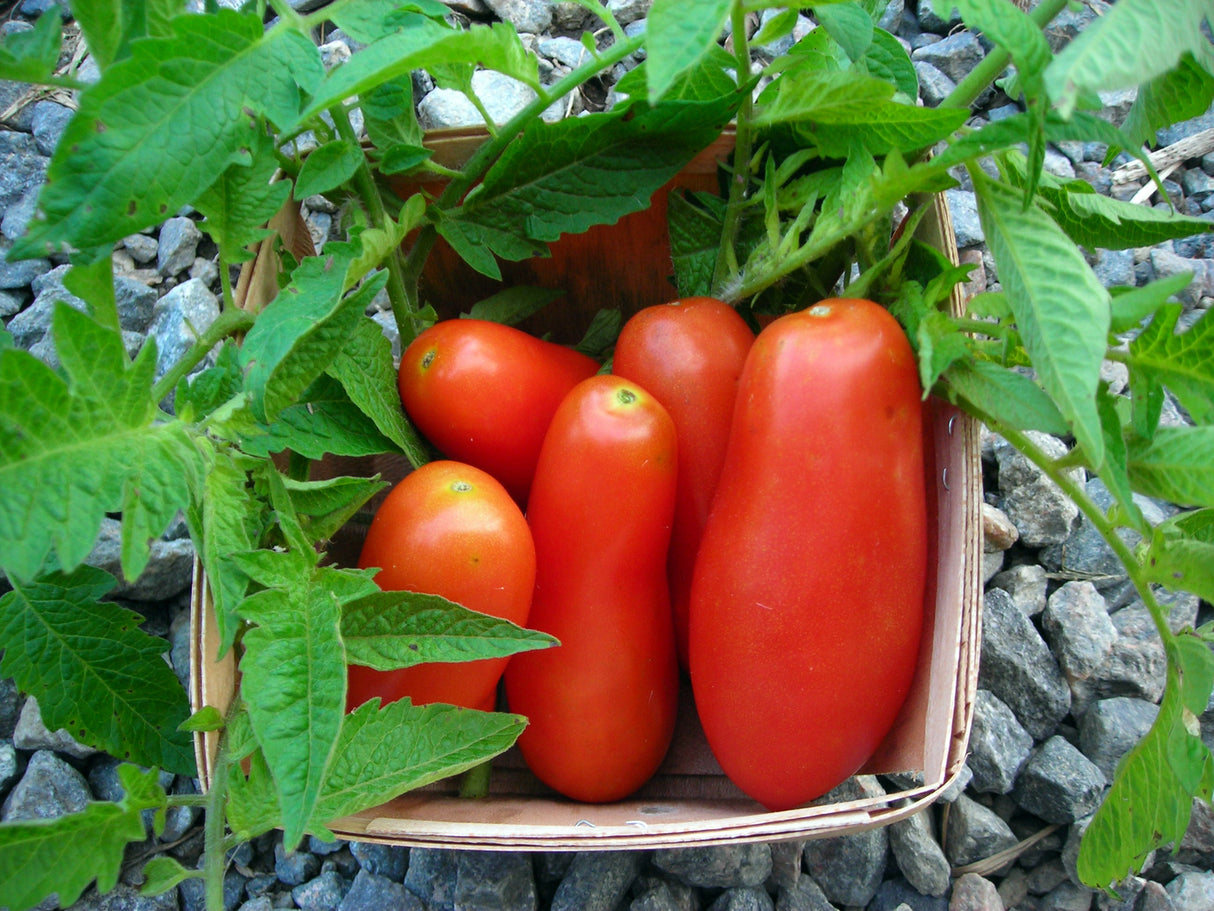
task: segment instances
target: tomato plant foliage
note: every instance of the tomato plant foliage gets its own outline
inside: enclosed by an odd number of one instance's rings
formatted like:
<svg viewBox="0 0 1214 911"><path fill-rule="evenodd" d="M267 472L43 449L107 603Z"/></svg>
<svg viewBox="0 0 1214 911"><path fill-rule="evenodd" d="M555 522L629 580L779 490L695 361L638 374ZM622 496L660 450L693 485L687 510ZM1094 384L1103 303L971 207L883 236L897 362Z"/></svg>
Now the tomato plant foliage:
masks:
<svg viewBox="0 0 1214 911"><path fill-rule="evenodd" d="M52 158L35 219L8 257L66 254L84 312L60 304L52 331L61 366L54 371L0 335L0 556L10 589L0 600L1 667L82 741L144 766L194 772L186 729L221 731L207 814L242 839L280 825L290 847L339 816L480 763L511 745L523 727L517 716L373 702L345 714L346 666L354 656L387 670L410 662L408 642L422 640L435 658L496 657L551 644L548 638L420 594L379 592L369 573L321 560L328 538L379 489L367 479L308 480L304 463L319 456L394 453L419 466L433 455L398 407L391 349L365 309L384 292L405 345L436 319L418 292L422 266L441 237L483 277L500 279L503 262L543 255L553 240L625 217L732 123L735 146L720 193L684 192L669 197L672 274L679 295L720 297L749 319L794 310L841 291L888 305L915 345L923 385L988 423L1062 484L1117 553L1155 620L1169 659L1168 686L1155 727L1122 763L1107 799L1086 829L1078 870L1093 886L1117 883L1157 845L1180 839L1194 798L1210 798L1214 766L1191 722L1206 706L1214 676L1210 629L1171 631L1155 586L1214 595L1214 324L1208 314L1181 325L1175 280L1109 291L1096 281L1081 248L1144 246L1210 229L1208 222L1098 196L1087 184L1042 173L1047 142L1094 141L1139 157L1157 180L1143 147L1159 127L1207 110L1214 94L1208 3L1197 0L1120 0L1056 54L1042 34L1065 0L1042 0L1028 14L1007 0L942 0L994 48L938 108L918 107L916 70L900 44L879 26L882 0L792 3L822 24L773 62L752 67L746 17L770 4L756 0L655 0L644 35L628 35L603 2L585 1L607 27L585 38L587 62L550 84L510 24L459 26L435 0L340 0L305 16L279 0L190 14L179 1L74 0L71 9L102 75L89 86L58 69L63 30L57 10L0 44L0 77L76 90L79 107ZM239 649L243 682L229 715L191 718L151 641L106 599L113 580L82 566L107 515L121 516L123 576L136 578L148 562L148 545L182 512L209 580L222 650ZM114 242L159 223L192 205L219 249L225 311L178 363L158 372L153 345L130 358L122 343L111 276ZM138 814L174 800L130 770L127 798L49 824L0 826L0 903L15 909L114 883L124 842L143 837ZM442 85L470 94L477 65L511 75L536 96L455 171L433 163L414 113L410 73L425 68ZM245 261L290 192L350 200L347 239L299 261L287 255L270 302L257 314L238 306L227 267ZM913 237L929 195L952 186L966 168L1003 288L956 317L943 303L964 273ZM554 122L544 112L638 52L612 110ZM1101 511L1031 440L1036 428L1067 438L1075 462L1104 479L1116 505ZM154 866L150 889L202 874L213 906L222 901L222 826L212 825L205 872ZM1024 111L1000 122L968 122L970 105L998 77ZM359 50L326 70L312 33L332 24L357 41ZM1100 91L1139 88L1123 127L1095 116ZM400 199L379 178L439 174L445 188ZM1134 504L1136 491L1175 502L1183 512L1152 529ZM1130 395L1114 395L1100 375L1108 358L1128 366ZM1192 426L1159 427L1166 393L1185 408ZM792 32L795 14L772 16L756 40L771 42ZM516 315L531 308L526 292L485 306ZM25 876L48 851L59 857L53 878ZM908 228L890 244L890 213L906 203ZM1138 531L1142 544L1130 551L1118 531Z"/></svg>

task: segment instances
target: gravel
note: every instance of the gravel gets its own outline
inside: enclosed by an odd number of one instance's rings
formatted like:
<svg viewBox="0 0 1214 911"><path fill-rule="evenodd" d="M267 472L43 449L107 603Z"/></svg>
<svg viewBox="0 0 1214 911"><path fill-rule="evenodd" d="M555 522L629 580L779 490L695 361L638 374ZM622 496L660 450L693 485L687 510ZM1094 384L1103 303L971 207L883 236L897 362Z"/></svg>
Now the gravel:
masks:
<svg viewBox="0 0 1214 911"><path fill-rule="evenodd" d="M1196 802L1188 835L1172 852L1158 851L1113 897L1080 886L1073 869L1078 840L1123 755L1152 723L1163 688L1165 658L1146 609L1133 595L1113 555L1067 499L1005 442L988 435L983 444L987 530L981 662L969 761L956 787L931 808L893 826L830 839L618 852L474 852L311 840L299 852L284 854L278 832L244 845L228 872L225 891L230 909L562 909L838 911L850 907L874 911L1208 911L1214 903L1214 810ZM160 373L218 314L219 279L214 245L199 232L197 213L183 211L152 231L126 238L116 249L119 314L131 350L153 338L162 354ZM24 228L71 109L50 100L34 99L12 112L0 134L0 315L18 344L55 363L47 334L55 301L83 307L62 285L69 267L54 259L8 263L3 254ZM0 679L0 819L53 818L113 794L115 761L42 726L37 704ZM924 104L935 106L990 48L926 2L894 0L883 20L912 51ZM1177 298L1196 317L1214 299L1214 237L1206 234L1140 249L1088 251L1096 276L1106 287L1189 272L1195 279ZM590 22L583 6L542 0L450 0L449 5L470 19L511 21L542 57L541 72L552 81L576 65L583 52L575 34ZM127 605L146 614L145 627L171 639L178 676L184 676L191 544L178 533L155 542L145 577L120 592ZM1087 179L1097 192L1129 199L1139 186L1113 186L1102 145L1071 143L1047 150L1047 170L1064 179ZM946 192L963 257L979 266L974 291L999 288L971 192L963 186ZM143 897L126 879L104 897L87 891L74 908L189 909L203 906L197 880L184 883L158 898ZM1208 217L1214 208L1214 153L1182 164L1168 179L1169 198L1179 209ZM201 810L190 807L170 812L163 835L148 841L189 867L201 863ZM424 125L438 127L480 122L466 100L419 78L418 106ZM523 85L492 73L478 73L474 81L494 119L501 123L535 96ZM1069 12L1048 37L1056 47L1071 39L1107 4L1092 0ZM305 207L319 247L337 231L338 215L319 198ZM630 30L643 29L651 0L610 0L610 8ZM1210 608L1183 594L1170 599L1174 623L1194 622ZM1213 111L1158 135L1162 146L1214 126ZM1052 827L1048 835L996 868L965 869ZM979 119L998 120L1019 112L1014 101L990 91ZM1103 96L1103 117L1119 123L1134 95L1121 91ZM95 565L113 566L119 554L113 528L89 557ZM40 5L26 0L3 27L6 34L22 29ZM843 786L852 795L880 792L884 782L869 775ZM1143 498L1139 504L1152 523L1168 517L1172 507ZM0 109L22 96L23 86L0 82ZM1097 503L1111 504L1107 490L1075 469ZM198 793L197 781L166 778L173 793ZM1214 745L1213 705L1200 719L1204 739ZM1041 434L1035 440L1048 452L1064 452L1064 442ZM336 60L349 50L336 37L327 53ZM586 97L552 118L595 106ZM812 25L802 14L797 35Z"/></svg>

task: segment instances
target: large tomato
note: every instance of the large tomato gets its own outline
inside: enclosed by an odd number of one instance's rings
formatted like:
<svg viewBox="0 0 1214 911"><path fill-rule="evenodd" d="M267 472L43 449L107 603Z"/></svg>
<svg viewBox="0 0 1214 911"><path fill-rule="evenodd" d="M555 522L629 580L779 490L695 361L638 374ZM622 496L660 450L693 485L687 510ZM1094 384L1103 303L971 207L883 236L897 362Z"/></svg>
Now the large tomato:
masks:
<svg viewBox="0 0 1214 911"><path fill-rule="evenodd" d="M677 447L674 425L662 406L638 385L605 374L585 380L568 395L554 417L541 452L527 514L536 545L537 578L529 625L557 637L560 647L515 655L506 671L505 686L510 710L528 716L529 722L518 742L524 759L539 779L567 797L586 802L606 802L623 798L641 786L657 769L671 741L676 712L678 675L665 566L675 495Z"/></svg>
<svg viewBox="0 0 1214 911"><path fill-rule="evenodd" d="M535 578L535 549L523 513L501 484L481 469L451 461L435 461L410 473L391 490L372 520L359 559L360 568L379 567L375 580L383 590L404 590L440 595L468 608L526 625ZM350 665L347 705L349 710L377 695L386 703L409 695L415 704L442 702L473 708L489 707L508 658L464 662L420 664L388 672Z"/></svg>
<svg viewBox="0 0 1214 911"><path fill-rule="evenodd" d="M542 440L550 419L563 397L577 382L598 372L599 364L587 355L502 324L474 319L449 319L438 323L419 334L403 353L397 379L404 409L416 426L446 457L481 467L498 479L518 502L525 503Z"/></svg>
<svg viewBox="0 0 1214 911"><path fill-rule="evenodd" d="M702 541L693 583L690 626L690 672L696 705L710 746L725 773L745 792L772 810L789 809L818 797L857 771L885 737L904 701L916 668L924 607L927 537L921 394L914 356L898 323L877 303L833 298L773 322L755 339L742 376L724 468Z"/></svg>
<svg viewBox="0 0 1214 911"><path fill-rule="evenodd" d="M735 309L714 298L699 297L645 308L629 319L620 332L613 358L612 372L640 384L660 401L674 419L678 441L678 488L668 567L680 665L687 667L688 608L692 575L699 544L721 471L743 364L755 335Z"/></svg>

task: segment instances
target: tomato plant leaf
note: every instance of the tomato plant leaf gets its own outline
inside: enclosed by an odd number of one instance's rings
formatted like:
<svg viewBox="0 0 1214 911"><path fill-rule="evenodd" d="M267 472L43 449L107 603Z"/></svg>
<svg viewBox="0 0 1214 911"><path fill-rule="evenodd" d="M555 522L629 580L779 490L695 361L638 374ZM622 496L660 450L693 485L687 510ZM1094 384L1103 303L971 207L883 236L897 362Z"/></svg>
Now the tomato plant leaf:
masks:
<svg viewBox="0 0 1214 911"><path fill-rule="evenodd" d="M667 200L667 217L675 281L680 296L687 297L711 294L718 250L722 237L725 202L720 197L706 193L689 193L672 193Z"/></svg>
<svg viewBox="0 0 1214 911"><path fill-rule="evenodd" d="M919 91L918 75L911 58L896 36L880 28L875 28L873 34L873 41L857 64L867 74L893 84L899 93L909 99L917 99Z"/></svg>
<svg viewBox="0 0 1214 911"><path fill-rule="evenodd" d="M1207 111L1214 98L1214 77L1196 62L1191 53L1185 53L1175 69L1160 75L1140 86L1122 127L1132 147L1155 143L1156 131L1163 127L1199 116Z"/></svg>
<svg viewBox="0 0 1214 911"><path fill-rule="evenodd" d="M245 651L241 664L244 694L252 724L272 774L282 812L284 846L293 851L308 830L345 708L346 677L343 648L339 631L340 610L336 595L320 586L310 584L311 574L296 575L288 589L265 589L246 599L240 607L241 616L256 625L243 636ZM261 558L281 563L284 575L291 575L296 564L288 554Z"/></svg>
<svg viewBox="0 0 1214 911"><path fill-rule="evenodd" d="M819 149L825 157L844 158L858 141L873 155L881 155L895 149L913 149L929 146L952 133L965 122L968 113L963 110L919 107L892 100L894 86L874 77L851 71L810 70L786 74L773 100L762 108L755 122L761 126L789 123L796 125L798 138Z"/></svg>
<svg viewBox="0 0 1214 911"><path fill-rule="evenodd" d="M820 26L826 30L847 56L850 61L858 61L864 58L872 45L874 38L874 24L871 16L858 5L850 3L840 3L829 5L822 5L815 8L814 12Z"/></svg>
<svg viewBox="0 0 1214 911"><path fill-rule="evenodd" d="M301 122L348 98L360 95L385 81L408 76L413 70L452 64L478 64L513 77L538 91L541 87L536 56L528 53L513 28L502 22L460 29L419 13L405 11L395 19L395 27L350 57L346 62L332 70L315 92L311 102L299 116Z"/></svg>
<svg viewBox="0 0 1214 911"><path fill-rule="evenodd" d="M71 906L94 879L99 892L107 892L117 883L127 845L147 838L141 811L165 807L166 798L155 770L143 771L129 765L121 765L118 771L125 795L117 802L91 802L83 811L49 820L11 821L0 825L0 905L12 911L32 909L50 895L57 894L59 906Z"/></svg>
<svg viewBox="0 0 1214 911"><path fill-rule="evenodd" d="M351 401L389 443L379 452L396 451L404 453L414 467L418 467L430 458L427 444L413 425L405 418L397 390L396 373L391 344L374 320L362 319L357 322L351 335L327 368L327 374L338 381Z"/></svg>
<svg viewBox="0 0 1214 911"><path fill-rule="evenodd" d="M437 595L408 592L376 592L345 603L340 625L348 662L383 670L436 661L466 661L508 656L517 652L549 647L556 643L549 635L520 627L508 621L470 610Z"/></svg>
<svg viewBox="0 0 1214 911"><path fill-rule="evenodd" d="M258 131L249 135L250 153L229 165L212 185L199 195L194 205L205 217L200 226L216 243L224 260L230 263L239 263L252 258L254 254L250 247L272 233L264 226L290 197L290 182L273 180L277 167L273 142L266 133Z"/></svg>
<svg viewBox="0 0 1214 911"><path fill-rule="evenodd" d="M253 742L253 748L247 756L247 774L235 766L229 771L226 821L234 836L246 841L282 825L282 816L273 778L263 752Z"/></svg>
<svg viewBox="0 0 1214 911"><path fill-rule="evenodd" d="M355 292L343 297L348 264L358 250L356 244L329 244L323 256L305 258L292 274L291 283L272 300L261 313L241 346L241 359L246 371L246 387L249 391L254 414L262 421L272 421L286 408L296 402L304 391L329 365L353 332L373 297L386 284L387 274L381 272L372 276Z"/></svg>
<svg viewBox="0 0 1214 911"><path fill-rule="evenodd" d="M302 517L306 517L306 530L310 537L317 541L325 541L340 529L374 495L388 485L377 478L339 477L317 481L298 481L284 477L284 483L297 513Z"/></svg>
<svg viewBox="0 0 1214 911"><path fill-rule="evenodd" d="M1208 645L1193 634L1181 633L1171 645L1166 688L1158 714L1149 732L1120 762L1111 788L1083 835L1077 861L1077 872L1082 882L1107 889L1141 866L1150 852L1161 845L1178 844L1188 826L1194 796L1209 799L1214 783L1214 760L1201 740L1188 730L1184 714L1204 712L1206 701L1194 709L1203 689L1208 700L1213 657ZM1183 681L1187 676L1195 681L1187 685Z"/></svg>
<svg viewBox="0 0 1214 911"><path fill-rule="evenodd" d="M1122 419L1118 407L1118 397L1113 396L1103 384L1097 392L1097 406L1100 416L1104 441L1104 457L1100 465L1094 467L1125 517L1124 523L1144 532L1148 526L1142 519L1141 511L1134 499L1134 488L1131 482L1128 464L1128 456Z"/></svg>
<svg viewBox="0 0 1214 911"><path fill-rule="evenodd" d="M0 563L12 577L31 579L51 552L67 571L80 564L92 548L105 513L122 511L122 565L124 576L133 580L141 573L149 558L147 539L163 532L178 510L188 504L199 477L199 455L183 423L165 419L150 398L156 358L153 344L145 346L133 364L128 362L120 335L62 303L54 315L54 338L67 380L25 351L15 349L0 351L0 485L6 492L0 500Z"/></svg>
<svg viewBox="0 0 1214 911"><path fill-rule="evenodd" d="M205 567L219 641L218 655L222 657L233 643L238 625L236 609L248 591L249 577L232 563L231 555L254 549L265 522L260 501L249 495L249 458L231 449L214 450L205 476L201 495L185 514L200 559Z"/></svg>
<svg viewBox="0 0 1214 911"><path fill-rule="evenodd" d="M323 144L309 153L300 169L295 185L295 196L301 199L331 190L345 183L359 168L364 161L362 152L354 143L340 139Z"/></svg>
<svg viewBox="0 0 1214 911"><path fill-rule="evenodd" d="M1062 182L1043 174L1036 190L1054 219L1075 243L1089 248L1114 250L1156 246L1166 241L1214 231L1214 225L1207 219L1163 211L1096 193L1089 183L1081 180ZM1016 183L1021 184L1023 175L1017 175Z"/></svg>
<svg viewBox="0 0 1214 911"><path fill-rule="evenodd" d="M391 451L395 448L374 423L351 399L339 381L327 375L322 375L302 394L299 401L283 409L275 421L261 426L261 434L245 437L244 448L250 453L261 456L290 451L310 459L319 459L328 454L343 456L369 456Z"/></svg>
<svg viewBox="0 0 1214 911"><path fill-rule="evenodd" d="M360 99L367 134L375 147L386 156L392 149L401 147L419 149L423 146L423 132L416 116L411 75L405 74L378 84ZM391 173L381 162L381 170L385 173Z"/></svg>
<svg viewBox="0 0 1214 911"><path fill-rule="evenodd" d="M564 294L561 290L535 286L520 285L507 288L473 304L467 313L460 316L501 323L507 325L517 325L529 317L541 311Z"/></svg>
<svg viewBox="0 0 1214 911"><path fill-rule="evenodd" d="M1214 321L1207 312L1184 332L1177 332L1177 323L1183 311L1181 304L1167 304L1160 307L1152 321L1130 344L1131 379L1137 374L1144 375L1170 388L1197 423L1207 424L1214 423Z"/></svg>
<svg viewBox="0 0 1214 911"><path fill-rule="evenodd" d="M966 402L982 413L1010 426L1040 431L1061 436L1068 432L1068 424L1051 398L1034 382L1027 377L990 361L973 359L956 361L949 366L944 375L947 382L946 394L953 403Z"/></svg>
<svg viewBox="0 0 1214 911"><path fill-rule="evenodd" d="M359 42L369 43L392 33L399 25L399 18L404 15L419 13L440 22L450 13L450 8L436 0L413 0L403 3L398 0L362 0L354 4L344 4L335 8L332 13L333 23Z"/></svg>
<svg viewBox="0 0 1214 911"><path fill-rule="evenodd" d="M532 122L518 139L512 142L460 208L448 213L438 229L451 240L450 228L456 224L467 242L509 260L532 256L537 242L552 242L565 233L580 233L597 224L612 224L624 215L648 207L652 194L719 134L731 111L732 98L719 98L712 102L668 102L652 108L637 102L624 111L590 115L554 123Z"/></svg>
<svg viewBox="0 0 1214 911"><path fill-rule="evenodd" d="M1053 399L1092 462L1099 465L1103 458L1103 438L1095 397L1111 317L1108 291L1101 286L1081 253L1047 214L1032 206L1025 208L1022 194L985 176L976 168L972 170L980 220L1023 341L1037 371L1041 385Z"/></svg>
<svg viewBox="0 0 1214 911"><path fill-rule="evenodd" d="M56 68L62 44L62 18L57 9L52 9L40 16L31 30L10 32L0 44L0 79L16 82L44 83L50 80Z"/></svg>
<svg viewBox="0 0 1214 911"><path fill-rule="evenodd" d="M149 860L142 868L143 883L139 890L141 895L152 896L163 894L187 879L203 877L202 871L196 869L192 870L187 868L174 858L164 855L160 855Z"/></svg>
<svg viewBox="0 0 1214 911"><path fill-rule="evenodd" d="M1214 509L1207 508L1182 513L1166 520L1155 527L1142 560L1143 569L1149 581L1160 583L1172 589L1189 591L1210 602L1214 602Z"/></svg>
<svg viewBox="0 0 1214 911"><path fill-rule="evenodd" d="M1110 328L1113 333L1120 334L1136 328L1146 319L1152 316L1172 298L1186 289L1192 281L1193 273L1180 273L1159 279L1139 287L1128 287L1112 288L1112 320Z"/></svg>
<svg viewBox="0 0 1214 911"><path fill-rule="evenodd" d="M181 3L176 0L84 0L72 9L72 17L80 27L86 39L89 50L103 72L114 62L128 55L131 41L145 37L166 37L171 34L171 18L181 12Z"/></svg>
<svg viewBox="0 0 1214 911"><path fill-rule="evenodd" d="M1179 505L1214 506L1214 426L1164 426L1158 428L1150 441L1131 440L1129 447L1129 469L1136 488L1141 492Z"/></svg>
<svg viewBox="0 0 1214 911"><path fill-rule="evenodd" d="M1040 94L1043 74L1053 58L1049 44L1042 31L1023 10L1002 0L957 0L956 7L967 25L1010 53L1016 66L1016 72L1021 88L1031 100Z"/></svg>
<svg viewBox="0 0 1214 911"><path fill-rule="evenodd" d="M663 97L682 72L690 68L714 46L723 29L730 7L730 0L654 0L646 21L646 36L648 100L652 103Z"/></svg>
<svg viewBox="0 0 1214 911"><path fill-rule="evenodd" d="M1093 21L1055 57L1046 70L1046 85L1050 97L1061 102L1063 111L1072 110L1081 96L1103 90L1134 87L1172 70L1185 52L1208 58L1209 51L1202 24L1209 11L1206 4L1177 0L1122 0Z"/></svg>
<svg viewBox="0 0 1214 911"><path fill-rule="evenodd" d="M213 15L175 17L172 37L147 39L132 43L130 57L113 64L97 83L81 94L79 110L69 123L51 161L38 206L46 214L31 221L27 234L13 247L13 256L44 255L48 246L93 249L159 223L195 199L256 139L261 113L280 126L296 118L301 88L312 88L323 72L316 47L298 31L278 29L265 32L260 18L222 10Z"/></svg>
<svg viewBox="0 0 1214 911"><path fill-rule="evenodd" d="M405 698L380 708L375 698L346 716L316 815L326 822L393 799L406 791L460 773L505 751L514 743L526 723L519 715L481 712L442 704L414 706Z"/></svg>
<svg viewBox="0 0 1214 911"><path fill-rule="evenodd" d="M143 618L133 611L100 600L114 585L113 577L101 570L82 565L70 574L51 573L29 584L19 582L0 601L0 672L14 679L21 690L37 696L44 721L50 730L65 729L80 741L120 758L185 774L194 774L192 743L177 729L189 714L183 687L163 658L168 642L137 629Z"/></svg>

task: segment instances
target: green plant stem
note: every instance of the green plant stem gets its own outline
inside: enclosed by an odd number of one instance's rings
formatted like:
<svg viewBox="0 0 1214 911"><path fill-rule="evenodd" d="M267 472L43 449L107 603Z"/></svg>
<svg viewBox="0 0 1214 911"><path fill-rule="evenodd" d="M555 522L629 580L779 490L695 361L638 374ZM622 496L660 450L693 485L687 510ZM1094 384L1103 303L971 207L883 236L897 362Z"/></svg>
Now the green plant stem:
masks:
<svg viewBox="0 0 1214 911"><path fill-rule="evenodd" d="M395 249L387 256L386 266L388 274L386 289L393 314L403 344L407 345L417 334L421 328L417 321L416 295L411 296L407 289L399 250ZM364 155L353 178L355 189L364 205L373 227L382 229L389 218L368 160ZM330 110L339 136L358 147L358 140L344 106L339 105Z"/></svg>
<svg viewBox="0 0 1214 911"><path fill-rule="evenodd" d="M742 94L735 125L735 144L733 152L733 167L728 198L711 286L718 295L724 293L719 290L737 274L735 242L741 213L749 184L753 136L753 98L750 86L750 52L745 28L746 10L741 2L734 2L731 11L732 36L736 62L739 90Z"/></svg>
<svg viewBox="0 0 1214 911"><path fill-rule="evenodd" d="M204 885L205 906L209 911L224 911L223 885L227 862L225 846L226 818L225 809L228 773L227 736L226 729L220 733L218 747L212 767L210 784L206 796L207 800L204 821ZM234 699L233 706L238 703Z"/></svg>
<svg viewBox="0 0 1214 911"><path fill-rule="evenodd" d="M221 283L222 303L222 309L226 312L237 309L230 274L229 265L221 253L218 258L218 269Z"/></svg>
<svg viewBox="0 0 1214 911"><path fill-rule="evenodd" d="M196 365L202 361L214 346L228 336L249 330L254 324L255 318L253 314L238 308L233 308L224 311L203 333L180 360L173 365L152 389L153 401L160 401L172 392L176 386Z"/></svg>
<svg viewBox="0 0 1214 911"><path fill-rule="evenodd" d="M999 77L1011 62L1011 54L1001 47L996 47L968 74L940 104L940 108L969 108L984 90ZM1069 0L1042 0L1038 6L1028 13L1029 18L1040 28L1044 29L1059 13L1067 7Z"/></svg>
<svg viewBox="0 0 1214 911"><path fill-rule="evenodd" d="M1140 564L1129 547L1117 533L1117 527L1087 494L1085 489L1077 482L1023 432L992 420L987 415L978 415L991 429L1004 437L1007 441L1047 475L1077 506L1121 562L1128 576L1149 612L1167 651L1171 656L1175 636L1167 622L1167 613L1154 594L1148 581L1143 575Z"/></svg>

